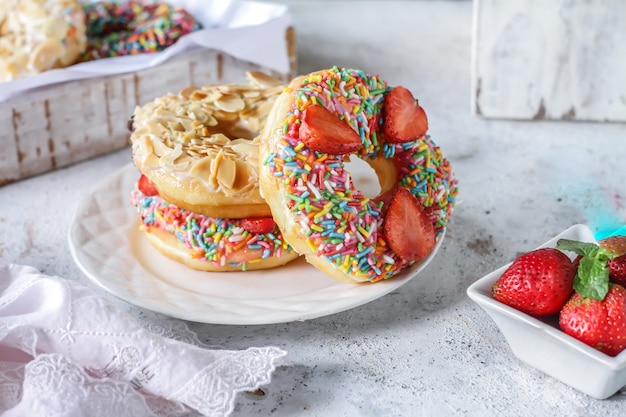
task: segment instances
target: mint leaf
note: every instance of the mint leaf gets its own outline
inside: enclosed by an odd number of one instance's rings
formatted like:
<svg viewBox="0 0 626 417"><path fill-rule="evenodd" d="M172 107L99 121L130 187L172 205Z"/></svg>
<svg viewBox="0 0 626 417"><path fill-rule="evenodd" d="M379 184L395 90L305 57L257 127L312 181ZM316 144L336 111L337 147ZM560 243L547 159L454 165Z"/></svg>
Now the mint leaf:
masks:
<svg viewBox="0 0 626 417"><path fill-rule="evenodd" d="M578 271L574 281L574 290L582 296L599 300L603 300L609 289L609 273L606 260L585 256L580 261Z"/></svg>
<svg viewBox="0 0 626 417"><path fill-rule="evenodd" d="M600 301L604 299L609 289L609 271L607 266L607 262L612 256L608 251L596 244L566 239L561 239L557 241L557 249L576 253L580 258L577 273L574 279L574 290L579 294L584 297L592 298Z"/></svg>
<svg viewBox="0 0 626 417"><path fill-rule="evenodd" d="M577 241L573 240L565 239L558 239L556 248L560 250L564 250L573 252L579 255L584 256L595 257L598 253L601 248L597 244Z"/></svg>

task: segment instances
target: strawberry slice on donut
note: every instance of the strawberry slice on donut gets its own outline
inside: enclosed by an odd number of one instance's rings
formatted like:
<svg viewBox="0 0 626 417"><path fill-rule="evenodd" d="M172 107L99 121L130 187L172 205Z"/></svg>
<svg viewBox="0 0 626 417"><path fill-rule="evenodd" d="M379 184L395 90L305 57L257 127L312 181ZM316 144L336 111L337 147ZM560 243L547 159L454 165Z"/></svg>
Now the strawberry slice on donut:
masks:
<svg viewBox="0 0 626 417"><path fill-rule="evenodd" d="M389 245L395 254L406 261L417 261L422 259L428 255L433 249L436 243L434 227L422 205L418 200L410 191L403 187L399 187L392 198L387 212L384 221L383 229Z"/></svg>
<svg viewBox="0 0 626 417"><path fill-rule="evenodd" d="M361 146L362 142L360 137L355 130L333 113L320 105L311 105L302 112L301 119L301 124L299 130L299 136L303 143L309 148L315 151L336 155L341 155L353 153Z"/></svg>
<svg viewBox="0 0 626 417"><path fill-rule="evenodd" d="M243 219L238 223L241 227L251 233L262 234L271 232L275 228L275 223L272 217L256 217L254 218L249 218Z"/></svg>
<svg viewBox="0 0 626 417"><path fill-rule="evenodd" d="M424 135L428 129L428 122L426 114L424 110L419 104L410 91L402 86L397 86L386 95L384 103L385 118L384 119L383 130L388 142L393 143L402 143L415 140Z"/></svg>
<svg viewBox="0 0 626 417"><path fill-rule="evenodd" d="M142 173L138 181L138 190L146 196L155 196L159 194L157 189L155 185L143 174Z"/></svg>

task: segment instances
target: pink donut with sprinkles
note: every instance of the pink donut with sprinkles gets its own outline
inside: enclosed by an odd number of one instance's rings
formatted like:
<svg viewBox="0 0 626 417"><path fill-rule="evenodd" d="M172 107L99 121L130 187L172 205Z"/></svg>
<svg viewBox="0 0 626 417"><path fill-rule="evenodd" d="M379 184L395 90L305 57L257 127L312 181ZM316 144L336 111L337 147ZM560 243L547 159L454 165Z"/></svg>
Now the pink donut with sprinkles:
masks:
<svg viewBox="0 0 626 417"><path fill-rule="evenodd" d="M448 161L427 133L428 125L426 114L410 91L403 87L389 87L385 81L358 70L335 67L295 78L277 99L260 139L260 188L286 241L311 264L335 279L352 283L375 282L391 278L429 255L444 232L458 194L457 181ZM370 198L357 188L345 163L352 154L367 162L376 171L381 189L379 197Z"/></svg>

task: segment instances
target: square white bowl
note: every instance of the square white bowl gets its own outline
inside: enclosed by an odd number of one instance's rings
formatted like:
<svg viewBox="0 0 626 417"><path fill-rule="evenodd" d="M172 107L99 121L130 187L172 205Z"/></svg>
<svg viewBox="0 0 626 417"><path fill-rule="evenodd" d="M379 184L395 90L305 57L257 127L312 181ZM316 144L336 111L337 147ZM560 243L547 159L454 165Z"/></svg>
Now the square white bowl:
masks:
<svg viewBox="0 0 626 417"><path fill-rule="evenodd" d="M558 328L558 320L553 317L542 319L535 318L495 300L492 295L492 286L510 265L509 263L478 280L467 289L468 296L486 311L499 328L513 352L519 359L570 386L598 399L606 399L626 385L626 350L613 358L585 344L566 334ZM574 225L545 243L539 247L555 247L558 240L562 238L595 243L594 235L586 225Z"/></svg>

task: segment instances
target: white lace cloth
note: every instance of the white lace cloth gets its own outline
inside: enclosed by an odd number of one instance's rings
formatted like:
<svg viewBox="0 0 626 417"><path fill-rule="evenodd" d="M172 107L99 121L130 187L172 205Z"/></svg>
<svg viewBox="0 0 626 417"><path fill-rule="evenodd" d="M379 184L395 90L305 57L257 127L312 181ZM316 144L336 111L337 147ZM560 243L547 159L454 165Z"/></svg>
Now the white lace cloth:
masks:
<svg viewBox="0 0 626 417"><path fill-rule="evenodd" d="M60 278L43 275L32 267L0 264L0 415L4 417L25 416L104 416L189 416L201 414L207 416L228 416L232 411L237 393L258 388L269 383L277 359L287 353L275 347L253 348L242 351L212 350L188 343L197 343L197 338L182 322L170 321L186 329L179 341L166 337L176 333L169 324L156 324L145 328L133 317L81 284Z"/></svg>

